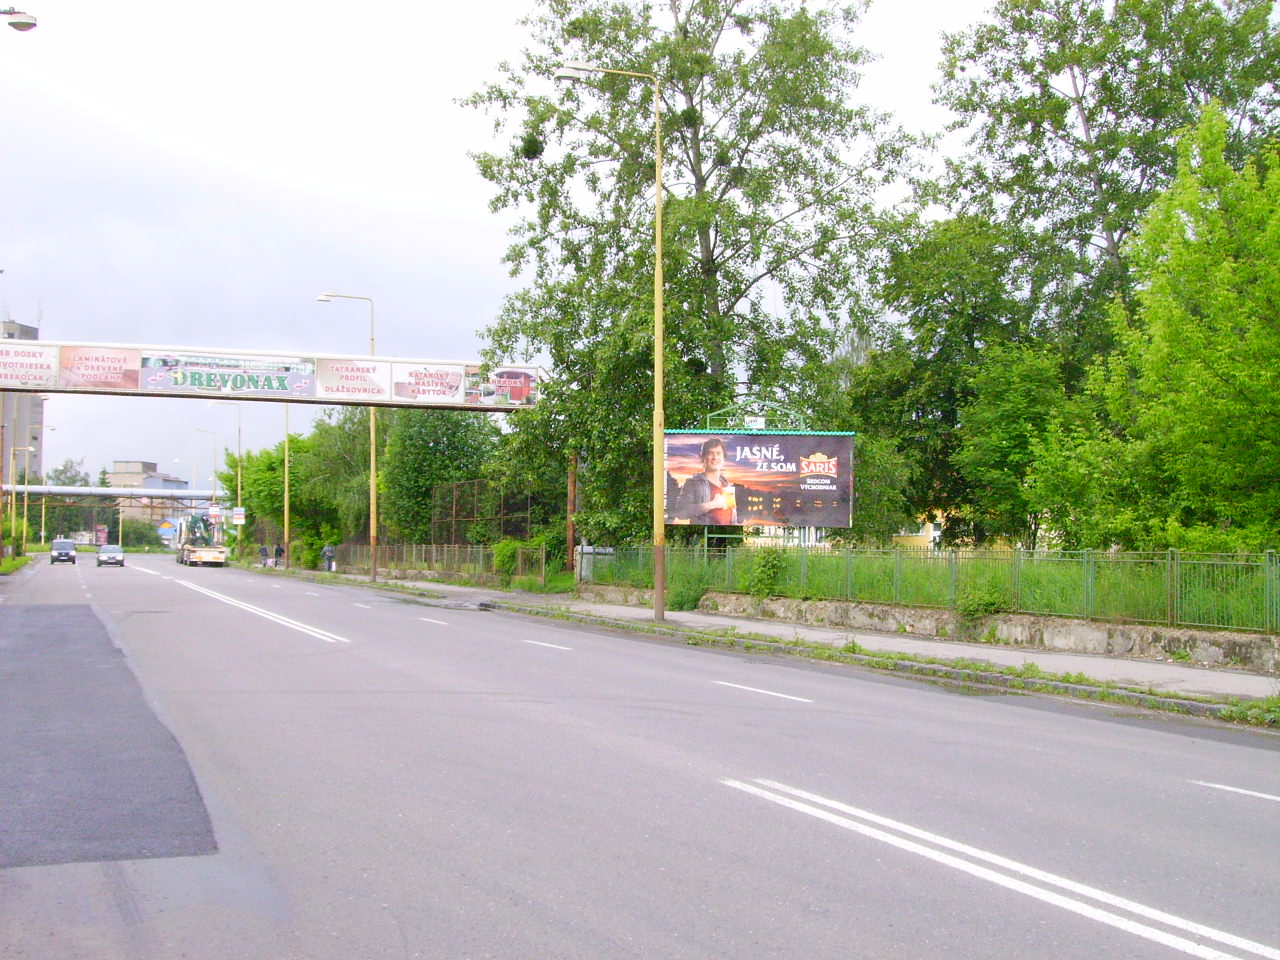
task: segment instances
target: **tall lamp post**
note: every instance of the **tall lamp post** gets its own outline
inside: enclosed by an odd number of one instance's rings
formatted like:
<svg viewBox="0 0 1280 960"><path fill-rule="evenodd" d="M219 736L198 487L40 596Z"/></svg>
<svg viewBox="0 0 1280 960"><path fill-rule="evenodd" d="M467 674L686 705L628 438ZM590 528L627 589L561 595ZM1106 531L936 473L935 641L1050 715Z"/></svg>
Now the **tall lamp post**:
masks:
<svg viewBox="0 0 1280 960"><path fill-rule="evenodd" d="M45 545L48 541L46 527L46 508L48 496L47 492L41 494L41 513L40 542ZM41 427L42 432L40 450L43 464L45 453L44 431L56 430L56 427L42 422ZM47 472L42 468L42 482L48 487Z"/></svg>
<svg viewBox="0 0 1280 960"><path fill-rule="evenodd" d="M29 461L29 454L35 448L29 447L19 447L9 446L9 474L10 480L9 519L11 536L13 541L14 554L17 555L19 543L19 539L16 527L16 511L17 501L15 455L20 450L26 451Z"/></svg>
<svg viewBox="0 0 1280 960"><path fill-rule="evenodd" d="M283 532L285 552L285 562L287 568L290 564L291 551L290 540L290 440L289 417L289 405L286 401L284 405L284 473L283 496Z"/></svg>
<svg viewBox="0 0 1280 960"><path fill-rule="evenodd" d="M194 428L199 432L204 432L211 436L213 445L212 468L212 474L211 478L212 484L211 502L211 507L216 507L217 503L218 489L219 482L217 476L217 465L218 453L221 448L218 439L217 433L212 430L204 428Z"/></svg>
<svg viewBox="0 0 1280 960"><path fill-rule="evenodd" d="M21 448L24 452L23 501L23 525L21 545L23 555L26 555L27 545L28 509L30 478L30 454L37 449L31 445Z"/></svg>
<svg viewBox="0 0 1280 960"><path fill-rule="evenodd" d="M377 549L378 545L377 522L377 492L376 488L377 468L376 424L376 407L370 405L369 410L370 452L369 485L369 502L370 524L369 534L371 583L377 581ZM369 305L370 317L370 357L376 356L375 339L375 321L374 302L372 298L362 296L325 292L315 298L320 302L329 302L333 299L349 299L366 301Z"/></svg>
<svg viewBox="0 0 1280 960"><path fill-rule="evenodd" d="M235 408L237 415L237 447L236 470L236 506L238 514L242 506L242 403L235 401L216 400L209 401L209 405L229 405ZM236 542L238 554L243 557L242 535L243 529L243 524L235 525L233 515L233 523L236 527Z"/></svg>
<svg viewBox="0 0 1280 960"><path fill-rule="evenodd" d="M652 524L654 583L654 621L664 621L666 580L665 569L665 527L664 510L665 488L664 439L664 351L665 347L664 324L663 237L662 222L663 200L661 114L660 84L656 76L648 73L605 68L578 61L571 61L563 64L555 75L557 80L574 81L581 80L589 73L611 74L646 80L653 85L655 156L654 298L653 357L654 389L652 427Z"/></svg>

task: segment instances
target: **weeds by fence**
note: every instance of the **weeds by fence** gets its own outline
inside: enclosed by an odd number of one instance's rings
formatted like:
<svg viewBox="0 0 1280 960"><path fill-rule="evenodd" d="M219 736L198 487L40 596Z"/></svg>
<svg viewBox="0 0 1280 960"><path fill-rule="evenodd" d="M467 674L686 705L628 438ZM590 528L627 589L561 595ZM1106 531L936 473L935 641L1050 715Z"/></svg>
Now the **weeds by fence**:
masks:
<svg viewBox="0 0 1280 960"><path fill-rule="evenodd" d="M477 545L422 544L380 544L378 550L379 569L393 576L398 572L418 572L441 574L479 584L496 584L523 578L533 579L542 585L546 585L546 559L544 547L514 547L495 557L494 547ZM344 544L339 547L337 557L340 569L367 570L370 562L369 547L364 545Z"/></svg>
<svg viewBox="0 0 1280 960"><path fill-rule="evenodd" d="M1156 553L897 549L836 551L819 547L707 549L667 547L667 582L672 609L696 601L706 589L814 599L831 599L953 609L967 616L1000 611L1088 619L1280 633L1280 563L1275 552L1247 555L1183 554L1174 550ZM592 581L651 588L653 579L650 547L595 554L583 577Z"/></svg>

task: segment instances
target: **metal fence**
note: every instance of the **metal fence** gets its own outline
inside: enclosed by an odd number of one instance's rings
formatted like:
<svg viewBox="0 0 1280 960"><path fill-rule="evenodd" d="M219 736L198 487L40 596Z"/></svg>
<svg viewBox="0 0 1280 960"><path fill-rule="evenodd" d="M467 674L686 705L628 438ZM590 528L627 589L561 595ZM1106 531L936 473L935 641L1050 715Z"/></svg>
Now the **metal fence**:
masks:
<svg viewBox="0 0 1280 960"><path fill-rule="evenodd" d="M995 611L1176 626L1206 627L1268 633L1280 633L1280 561L1275 554L1185 554L1175 550L1147 553L1083 551L1011 551L883 549L833 550L819 546L778 548L667 548L667 580L669 591L687 596L705 589L816 599L832 599L963 610ZM653 587L651 547L596 553L584 580Z"/></svg>
<svg viewBox="0 0 1280 960"><path fill-rule="evenodd" d="M508 574L497 569L493 547L478 545L421 544L380 544L378 548L379 573L393 578L398 574L422 573L452 578L464 578L471 582L498 585ZM514 578L533 578L546 585L546 552L544 547L520 547L515 550L514 569L508 575ZM340 570L354 572L367 571L370 564L369 545L345 544L338 548L337 561Z"/></svg>

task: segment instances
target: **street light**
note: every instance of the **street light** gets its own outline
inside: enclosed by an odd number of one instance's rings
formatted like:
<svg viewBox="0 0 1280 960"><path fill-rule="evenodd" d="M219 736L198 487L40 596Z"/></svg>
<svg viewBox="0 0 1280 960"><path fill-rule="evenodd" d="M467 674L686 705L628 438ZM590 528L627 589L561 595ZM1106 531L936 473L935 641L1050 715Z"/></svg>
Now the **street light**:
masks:
<svg viewBox="0 0 1280 960"><path fill-rule="evenodd" d="M16 480L15 455L20 450L25 451L28 468L30 454L35 448L31 446L21 447L15 447L11 446L9 450L9 471L11 491L10 496L10 529L16 555L19 542L16 527L16 507L17 503L16 484L12 481ZM26 513L26 488L29 483L29 478L24 474L24 524ZM22 538L23 549L25 553L25 529Z"/></svg>
<svg viewBox="0 0 1280 960"><path fill-rule="evenodd" d="M371 582L377 581L377 495L376 488L377 466L376 427L376 408L370 404L369 411L370 445L369 494L370 527L369 532ZM370 312L370 357L376 356L375 341L375 324L374 301L370 297L324 292L315 299L320 302L328 302L336 298L368 301Z"/></svg>
<svg viewBox="0 0 1280 960"><path fill-rule="evenodd" d="M655 229L653 357L654 388L652 428L653 437L652 472L652 488L654 592L654 621L664 621L666 579L665 574L665 531L664 508L665 486L664 441L664 305L662 209L663 204L661 113L660 85L657 76L648 73L605 68L579 61L571 61L563 64L555 75L556 80L574 81L581 80L589 73L611 74L647 80L653 84L655 155Z"/></svg>
<svg viewBox="0 0 1280 960"><path fill-rule="evenodd" d="M217 433L212 430L204 428L194 428L199 432L203 432L208 434L212 437L213 443L212 471L212 483L211 506L217 506L218 483L217 472L217 465L218 453L221 448L218 439Z"/></svg>
<svg viewBox="0 0 1280 960"><path fill-rule="evenodd" d="M23 513L22 554L26 555L27 545L28 517L29 488L30 484L30 454L36 451L37 447L31 446L21 448L25 451L24 458Z"/></svg>
<svg viewBox="0 0 1280 960"><path fill-rule="evenodd" d="M46 509L48 492L41 494L41 515L40 542L43 544L47 543L46 520ZM55 426L47 424L42 421L41 426L42 431L40 449L42 463L46 454L45 447L44 436L43 431L56 430ZM47 488L47 472L44 471L42 466L42 480Z"/></svg>
<svg viewBox="0 0 1280 960"><path fill-rule="evenodd" d="M284 458L283 517L285 556L286 568L290 565L291 548L290 543L290 439L289 416L289 403L285 402L284 407Z"/></svg>
<svg viewBox="0 0 1280 960"><path fill-rule="evenodd" d="M232 525L235 526L237 554L243 558L242 541L243 523L236 524L237 514L241 514L242 501L242 404L237 401L215 400L209 401L209 405L229 405L235 408L237 415L237 443L236 476L237 491L236 502L236 510L232 518Z"/></svg>
<svg viewBox="0 0 1280 960"><path fill-rule="evenodd" d="M36 17L21 11L11 8L0 10L0 15L5 17L10 27L20 32L25 32L31 30L37 25Z"/></svg>
<svg viewBox="0 0 1280 960"><path fill-rule="evenodd" d="M209 401L209 405L229 405L234 407L237 413L237 495L236 506L241 508L242 478L241 468L242 452L242 430L241 403L236 401L216 400Z"/></svg>

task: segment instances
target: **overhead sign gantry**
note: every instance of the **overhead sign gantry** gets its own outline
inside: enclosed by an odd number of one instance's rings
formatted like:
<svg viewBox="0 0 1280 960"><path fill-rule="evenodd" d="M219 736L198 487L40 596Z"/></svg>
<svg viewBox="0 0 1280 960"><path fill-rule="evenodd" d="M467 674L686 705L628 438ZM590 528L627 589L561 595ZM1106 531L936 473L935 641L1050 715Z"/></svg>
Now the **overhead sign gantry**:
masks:
<svg viewBox="0 0 1280 960"><path fill-rule="evenodd" d="M536 405L547 374L538 366L506 365L487 369L479 363L342 355L318 356L194 347L151 346L18 340L0 340L0 391L155 396L209 397L345 405L373 405L483 411L509 411Z"/></svg>

